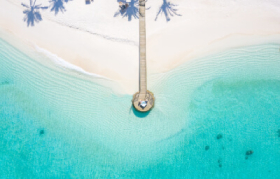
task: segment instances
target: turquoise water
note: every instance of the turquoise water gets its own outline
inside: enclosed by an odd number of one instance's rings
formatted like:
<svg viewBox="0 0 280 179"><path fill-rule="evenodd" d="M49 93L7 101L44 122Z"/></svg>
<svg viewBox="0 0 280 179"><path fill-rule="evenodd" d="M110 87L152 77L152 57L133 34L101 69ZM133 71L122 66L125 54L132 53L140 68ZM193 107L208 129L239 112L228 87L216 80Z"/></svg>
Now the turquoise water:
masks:
<svg viewBox="0 0 280 179"><path fill-rule="evenodd" d="M236 49L191 61L167 73L152 75L149 79L150 90L154 92L156 97L156 107L149 113L144 115L136 112L131 107L131 95L118 95L108 88L52 68L44 66L33 60L4 41L0 39L0 178L209 178L280 178L280 139L279 135L280 123L280 59L279 44L269 44ZM252 155L246 155L246 151L253 151Z"/></svg>

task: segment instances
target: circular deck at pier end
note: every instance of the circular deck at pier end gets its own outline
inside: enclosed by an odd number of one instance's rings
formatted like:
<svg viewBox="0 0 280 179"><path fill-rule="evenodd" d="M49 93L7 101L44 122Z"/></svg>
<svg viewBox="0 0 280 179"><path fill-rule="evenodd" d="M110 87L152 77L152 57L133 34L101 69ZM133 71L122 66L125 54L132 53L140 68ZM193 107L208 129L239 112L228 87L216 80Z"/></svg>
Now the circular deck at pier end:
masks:
<svg viewBox="0 0 280 179"><path fill-rule="evenodd" d="M155 99L153 93L149 91L145 92L147 93L141 94L138 92L133 95L133 98L132 103L134 107L137 111L144 112L146 112L152 109L153 108Z"/></svg>

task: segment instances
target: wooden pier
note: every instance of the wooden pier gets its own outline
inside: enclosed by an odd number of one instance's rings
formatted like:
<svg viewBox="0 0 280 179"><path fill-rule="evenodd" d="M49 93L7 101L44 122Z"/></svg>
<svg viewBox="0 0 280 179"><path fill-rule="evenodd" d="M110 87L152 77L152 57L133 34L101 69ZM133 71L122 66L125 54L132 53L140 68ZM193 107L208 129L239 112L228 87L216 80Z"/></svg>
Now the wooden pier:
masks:
<svg viewBox="0 0 280 179"><path fill-rule="evenodd" d="M139 43L140 41L139 48L140 57L139 60L139 90L140 91L135 94L134 94L132 102L135 109L141 112L146 112L150 110L154 105L154 101L155 99L153 93L147 90L147 80L146 59L146 36L145 15L145 0L139 0Z"/></svg>

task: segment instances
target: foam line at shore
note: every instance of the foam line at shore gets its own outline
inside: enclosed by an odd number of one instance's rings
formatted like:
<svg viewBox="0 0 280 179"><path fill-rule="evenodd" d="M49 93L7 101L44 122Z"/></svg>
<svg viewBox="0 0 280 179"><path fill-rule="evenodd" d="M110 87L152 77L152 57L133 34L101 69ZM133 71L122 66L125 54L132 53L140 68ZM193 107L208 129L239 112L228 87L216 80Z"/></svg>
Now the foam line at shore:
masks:
<svg viewBox="0 0 280 179"><path fill-rule="evenodd" d="M106 77L96 74L91 73L86 71L80 67L72 64L59 57L55 54L52 53L47 50L40 47L36 45L34 45L36 50L41 53L42 53L46 56L55 64L61 67L62 68L66 68L70 70L77 71L75 72L81 73L85 75L97 78L101 78L106 79L112 81L112 80Z"/></svg>

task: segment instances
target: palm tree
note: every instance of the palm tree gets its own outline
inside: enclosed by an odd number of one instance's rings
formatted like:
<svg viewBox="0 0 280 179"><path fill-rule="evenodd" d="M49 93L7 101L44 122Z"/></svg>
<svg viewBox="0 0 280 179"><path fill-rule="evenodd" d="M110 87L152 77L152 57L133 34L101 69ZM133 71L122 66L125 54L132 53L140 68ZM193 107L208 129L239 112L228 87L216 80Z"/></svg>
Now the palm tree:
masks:
<svg viewBox="0 0 280 179"><path fill-rule="evenodd" d="M121 9L117 12L115 13L114 17L116 17L120 15L123 17L127 17L129 22L130 20L131 22L132 18L137 19L139 19L139 0L131 0L131 2L130 2L128 7L127 8L123 10L124 9ZM146 10L150 9L151 8L146 8ZM147 0L145 0L146 3Z"/></svg>
<svg viewBox="0 0 280 179"><path fill-rule="evenodd" d="M175 6L178 6L169 2L166 1L168 0L163 0L163 4L162 5L159 9L159 13L158 11L156 18L155 19L156 21L160 13L161 15L163 12L166 18L166 21L170 21L170 19L169 15L171 16L175 15L180 16L182 15L177 13L177 9L175 9Z"/></svg>
<svg viewBox="0 0 280 179"><path fill-rule="evenodd" d="M32 25L30 26L34 26L34 22L35 22L39 23L38 22L42 21L42 17L39 11L41 9L45 9L49 8L47 6L43 7L40 5L42 4L38 5L34 5L36 4L36 0L34 2L34 3L30 0L30 4L29 6L23 3L21 4L22 6L28 8L22 12L25 14L24 21L27 22L27 26Z"/></svg>
<svg viewBox="0 0 280 179"><path fill-rule="evenodd" d="M138 19L139 17L139 11L138 6L139 8L139 4L138 0L131 0L131 2L130 2L128 7L125 10L121 9L117 12L115 13L114 17L116 17L120 15L123 17L127 17L129 22L130 21L131 21L134 16L134 19Z"/></svg>
<svg viewBox="0 0 280 179"><path fill-rule="evenodd" d="M64 2L67 3L71 0L51 0L49 1L51 4L51 11L54 11L56 16L60 10L61 13L62 11L62 13L66 11L66 10L64 6Z"/></svg>

